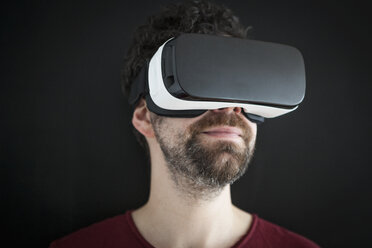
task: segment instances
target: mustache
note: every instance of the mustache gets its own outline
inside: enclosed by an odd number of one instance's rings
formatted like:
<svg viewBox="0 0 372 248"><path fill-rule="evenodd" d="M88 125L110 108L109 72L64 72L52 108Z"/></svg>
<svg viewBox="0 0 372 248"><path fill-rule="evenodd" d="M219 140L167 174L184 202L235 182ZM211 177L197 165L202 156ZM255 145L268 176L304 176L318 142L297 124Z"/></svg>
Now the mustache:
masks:
<svg viewBox="0 0 372 248"><path fill-rule="evenodd" d="M242 136L245 140L249 138L251 133L248 124L241 118L246 118L243 116L239 116L235 114L215 113L209 112L201 119L196 122L190 126L189 130L190 132L189 133L193 136L199 133L208 128L211 128L221 126L227 126L236 127L241 129L243 133Z"/></svg>

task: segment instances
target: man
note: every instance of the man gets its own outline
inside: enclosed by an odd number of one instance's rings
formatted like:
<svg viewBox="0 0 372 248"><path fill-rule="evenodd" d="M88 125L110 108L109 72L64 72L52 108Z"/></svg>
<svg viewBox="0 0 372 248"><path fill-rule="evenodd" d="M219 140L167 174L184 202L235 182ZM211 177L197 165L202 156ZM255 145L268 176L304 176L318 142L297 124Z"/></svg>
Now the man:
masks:
<svg viewBox="0 0 372 248"><path fill-rule="evenodd" d="M135 105L132 119L135 135L151 157L151 188L148 203L137 209L90 226L52 243L50 247L224 247L318 247L312 241L235 207L231 202L230 185L244 173L253 154L258 126L244 115L241 107L234 106L207 110L202 114L192 118L178 118L157 115L149 110L146 102L142 97ZM201 1L190 1L183 3L169 6L161 13L148 19L147 23L137 29L132 45L127 55L123 74L124 92L129 95L133 85L133 81L145 64L165 41L182 33L195 33L246 38L247 29L243 27L229 9L209 2Z"/></svg>

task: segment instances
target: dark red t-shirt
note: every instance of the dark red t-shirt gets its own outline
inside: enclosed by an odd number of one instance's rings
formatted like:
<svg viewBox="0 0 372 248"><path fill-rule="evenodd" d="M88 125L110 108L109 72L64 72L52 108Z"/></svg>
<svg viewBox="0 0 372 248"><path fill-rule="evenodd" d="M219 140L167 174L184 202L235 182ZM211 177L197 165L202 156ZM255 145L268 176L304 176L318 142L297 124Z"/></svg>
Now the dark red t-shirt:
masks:
<svg viewBox="0 0 372 248"><path fill-rule="evenodd" d="M150 248L154 248L149 242L144 239L136 227L132 218L131 211L127 211L125 214L113 217L79 230L69 235L51 243L49 248L120 248L124 247L137 248L143 247ZM288 247L303 248L318 248L319 246L306 238L260 218L255 213L253 216L252 225L248 231L232 248L246 248L250 247L259 248L284 248Z"/></svg>

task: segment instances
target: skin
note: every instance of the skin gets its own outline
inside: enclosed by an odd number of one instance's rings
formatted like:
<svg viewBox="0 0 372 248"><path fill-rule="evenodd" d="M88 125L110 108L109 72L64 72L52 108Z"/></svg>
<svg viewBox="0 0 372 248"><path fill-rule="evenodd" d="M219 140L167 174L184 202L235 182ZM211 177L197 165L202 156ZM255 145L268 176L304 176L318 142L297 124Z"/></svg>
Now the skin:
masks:
<svg viewBox="0 0 372 248"><path fill-rule="evenodd" d="M146 102L142 99L133 113L132 123L137 130L146 137L149 146L151 159L151 173L150 196L146 204L133 212L133 218L136 226L144 238L155 247L173 248L184 247L232 247L249 229L252 222L252 215L238 208L232 204L229 183L219 191L209 197L191 198L179 190L170 176L163 153L157 141L151 119L153 114L146 108ZM207 111L203 115L193 118L165 118L167 132L171 134L183 130L200 119L207 114L214 114L239 115L246 123L252 134L251 142L254 146L257 130L256 124L252 123L242 115L241 108L234 107ZM245 145L242 141L233 137L225 137L213 134L203 136L203 142L211 145L218 140L229 139L239 145ZM231 156L228 154L221 154L221 160L226 156Z"/></svg>

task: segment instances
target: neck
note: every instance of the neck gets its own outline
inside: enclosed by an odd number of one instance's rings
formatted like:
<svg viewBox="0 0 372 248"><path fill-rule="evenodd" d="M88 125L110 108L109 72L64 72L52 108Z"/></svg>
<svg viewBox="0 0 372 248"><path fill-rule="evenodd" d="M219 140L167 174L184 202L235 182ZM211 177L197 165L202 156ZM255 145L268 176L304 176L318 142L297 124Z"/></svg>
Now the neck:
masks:
<svg viewBox="0 0 372 248"><path fill-rule="evenodd" d="M192 198L186 191L180 189L180 188L170 176L160 149L151 153L151 183L150 196L148 202L141 208L133 212L133 218L140 232L153 246L160 247L229 247L235 244L242 235L246 233L249 227L251 219L250 215L236 208L231 202L230 185L226 186L222 189L209 194L208 196L206 192L200 197L196 197L194 193Z"/></svg>

